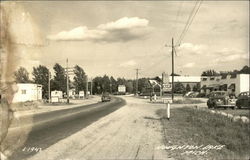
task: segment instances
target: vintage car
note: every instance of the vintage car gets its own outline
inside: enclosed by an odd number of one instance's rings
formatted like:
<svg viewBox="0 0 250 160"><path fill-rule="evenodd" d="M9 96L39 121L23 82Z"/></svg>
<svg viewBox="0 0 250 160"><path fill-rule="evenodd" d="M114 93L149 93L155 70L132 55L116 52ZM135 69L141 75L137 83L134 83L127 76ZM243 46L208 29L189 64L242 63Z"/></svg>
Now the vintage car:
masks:
<svg viewBox="0 0 250 160"><path fill-rule="evenodd" d="M207 102L208 109L209 108L217 108L221 107L227 109L225 108L230 108L235 109L236 107L236 99L234 97L230 97L228 93L224 91L214 91L210 93L209 98Z"/></svg>
<svg viewBox="0 0 250 160"><path fill-rule="evenodd" d="M189 91L191 92L188 92L183 96L189 98L194 98L198 96L199 94L199 92Z"/></svg>
<svg viewBox="0 0 250 160"><path fill-rule="evenodd" d="M236 106L239 108L250 108L250 96L249 91L247 92L242 92L240 93L236 102Z"/></svg>
<svg viewBox="0 0 250 160"><path fill-rule="evenodd" d="M108 92L104 92L102 95L101 100L102 102L106 102L111 100L111 98Z"/></svg>

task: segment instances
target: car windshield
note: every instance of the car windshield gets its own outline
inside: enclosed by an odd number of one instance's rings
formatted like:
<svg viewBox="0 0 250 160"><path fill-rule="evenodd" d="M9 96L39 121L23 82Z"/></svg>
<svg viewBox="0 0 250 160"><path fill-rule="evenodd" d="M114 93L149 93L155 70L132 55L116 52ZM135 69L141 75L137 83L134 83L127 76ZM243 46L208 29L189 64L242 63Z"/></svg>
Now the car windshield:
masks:
<svg viewBox="0 0 250 160"><path fill-rule="evenodd" d="M109 96L109 94L110 93L107 92L103 93L103 96Z"/></svg>

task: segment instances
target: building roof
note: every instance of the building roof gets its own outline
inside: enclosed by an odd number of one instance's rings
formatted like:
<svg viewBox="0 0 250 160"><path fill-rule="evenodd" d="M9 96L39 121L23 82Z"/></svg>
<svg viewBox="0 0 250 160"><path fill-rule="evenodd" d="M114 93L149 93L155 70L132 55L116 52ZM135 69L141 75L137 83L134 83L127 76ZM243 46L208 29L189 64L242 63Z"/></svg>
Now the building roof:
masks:
<svg viewBox="0 0 250 160"><path fill-rule="evenodd" d="M192 82L195 83L201 82L201 77L199 76L174 76L174 82L179 82L186 83L184 82L189 83L187 82L192 83ZM169 76L169 82L172 82L172 78L173 77Z"/></svg>

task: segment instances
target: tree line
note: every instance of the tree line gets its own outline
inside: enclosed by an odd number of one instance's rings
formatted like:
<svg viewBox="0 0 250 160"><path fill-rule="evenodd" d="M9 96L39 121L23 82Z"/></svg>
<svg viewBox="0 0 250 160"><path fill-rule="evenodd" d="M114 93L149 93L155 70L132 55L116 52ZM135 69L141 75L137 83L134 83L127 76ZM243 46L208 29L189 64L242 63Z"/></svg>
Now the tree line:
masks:
<svg viewBox="0 0 250 160"><path fill-rule="evenodd" d="M126 92L131 93L135 93L136 89L136 80L132 79L118 78L116 79L112 76L105 75L103 76L97 76L92 79L92 84L89 79L88 87L88 91L90 91L92 86L92 94L100 94L106 92L114 93L118 92L118 85L126 85ZM30 83L41 84L43 89L43 98L48 98L48 85L50 72L48 68L44 65L40 65L36 67L33 67L32 74L32 79L30 79L29 72L24 67L20 67L14 74L15 79L17 83ZM65 68L63 68L60 64L56 63L53 67L54 72L54 76L50 78L50 87L51 91L56 90L62 91L65 93L67 90L67 80ZM73 69L74 76L73 81L69 80L69 90L74 88L77 94L81 91L86 91L87 76L83 68L76 64ZM146 88L150 88L150 85L148 81L151 78L138 78L138 92L145 92Z"/></svg>
<svg viewBox="0 0 250 160"><path fill-rule="evenodd" d="M225 75L240 74L250 74L250 66L249 68L246 64L241 70L226 71L222 71L218 72L214 70L207 70L202 72L201 76L216 76Z"/></svg>
<svg viewBox="0 0 250 160"><path fill-rule="evenodd" d="M112 76L105 75L103 76L97 76L92 79L92 85L89 82L88 89L90 91L92 86L92 94L100 94L106 92L114 93L118 92L118 85L126 85L126 92L131 93L136 93L136 80L132 79L118 78L116 79ZM46 66L40 65L33 68L32 74L33 78L31 80L29 77L29 73L24 67L20 67L14 74L17 83L32 83L41 84L43 87L43 98L48 98L48 83L50 71ZM53 67L54 72L54 76L51 78L50 83L51 87L51 91L55 90L59 90L65 93L67 88L67 81L65 68L63 68L60 64L56 63ZM81 91L86 91L87 76L83 68L76 64L73 69L74 76L73 81L69 80L69 87L70 89L74 88L77 94ZM152 87L149 82L150 79L155 79L158 83L162 83L161 77L147 78L143 77L138 79L138 93L152 92ZM241 70L237 70L225 72L217 72L213 70L209 70L202 72L201 76L213 76L227 74L234 74L241 73L250 74L250 67L244 66ZM191 88L189 84L185 86L180 82L175 83L174 92L177 93L185 93L189 91L200 91L200 84L196 85ZM159 92L160 88L156 86L154 89L155 92Z"/></svg>

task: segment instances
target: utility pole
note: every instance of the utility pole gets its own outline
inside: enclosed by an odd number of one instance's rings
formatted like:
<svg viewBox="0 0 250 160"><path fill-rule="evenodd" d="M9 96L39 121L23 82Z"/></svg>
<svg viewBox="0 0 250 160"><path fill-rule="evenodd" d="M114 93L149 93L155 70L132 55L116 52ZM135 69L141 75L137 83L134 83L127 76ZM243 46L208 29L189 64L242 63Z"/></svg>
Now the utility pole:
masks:
<svg viewBox="0 0 250 160"><path fill-rule="evenodd" d="M172 102L174 99L174 38L172 38Z"/></svg>
<svg viewBox="0 0 250 160"><path fill-rule="evenodd" d="M170 46L166 45L166 47L171 47L172 49L172 53L171 51L172 57L172 84L171 82L172 87L170 88L172 88L171 93L172 91L172 102L174 99L174 55L175 49L174 42L174 38L172 38L172 45Z"/></svg>
<svg viewBox="0 0 250 160"><path fill-rule="evenodd" d="M137 67L136 72L136 97L138 93L138 73L139 69Z"/></svg>
<svg viewBox="0 0 250 160"><path fill-rule="evenodd" d="M86 98L88 98L88 76L86 74Z"/></svg>
<svg viewBox="0 0 250 160"><path fill-rule="evenodd" d="M50 76L50 72L48 70L48 100L49 104L51 101L50 88L50 81L51 77Z"/></svg>
<svg viewBox="0 0 250 160"><path fill-rule="evenodd" d="M92 77L91 80L91 89L90 93L92 96Z"/></svg>
<svg viewBox="0 0 250 160"><path fill-rule="evenodd" d="M110 94L112 94L112 83L110 81Z"/></svg>
<svg viewBox="0 0 250 160"><path fill-rule="evenodd" d="M67 57L66 64L66 71L67 85L67 102L69 105L69 81L68 68L68 59Z"/></svg>

